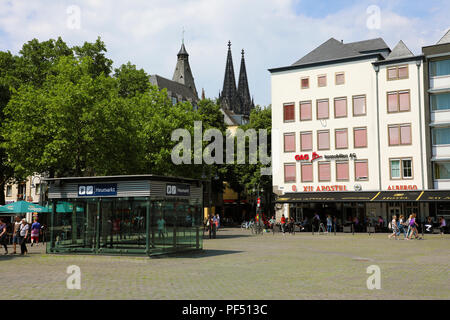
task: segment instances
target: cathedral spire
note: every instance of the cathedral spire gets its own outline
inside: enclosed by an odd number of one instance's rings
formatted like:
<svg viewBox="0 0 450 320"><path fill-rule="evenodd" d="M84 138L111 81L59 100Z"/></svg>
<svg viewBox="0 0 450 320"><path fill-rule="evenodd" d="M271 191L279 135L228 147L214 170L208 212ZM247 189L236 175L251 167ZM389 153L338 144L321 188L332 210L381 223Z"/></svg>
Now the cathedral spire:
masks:
<svg viewBox="0 0 450 320"><path fill-rule="evenodd" d="M250 95L247 76L244 53L245 55L244 49L242 49L241 54L242 55L241 62L238 86L237 90L242 104L241 108L242 108L241 112L246 115L250 115L250 112L253 107L252 101Z"/></svg>
<svg viewBox="0 0 450 320"><path fill-rule="evenodd" d="M177 58L177 63L172 80L179 83L185 85L190 88L196 97L198 97L198 93L197 93L194 80L189 63L189 55L186 50L184 43L184 36L183 36L181 48L177 55L178 59Z"/></svg>
<svg viewBox="0 0 450 320"><path fill-rule="evenodd" d="M223 86L223 90L221 94L221 99L225 108L232 110L236 112L234 102L236 98L237 92L236 85L235 76L232 58L231 47L231 40L228 43L228 49L225 73Z"/></svg>

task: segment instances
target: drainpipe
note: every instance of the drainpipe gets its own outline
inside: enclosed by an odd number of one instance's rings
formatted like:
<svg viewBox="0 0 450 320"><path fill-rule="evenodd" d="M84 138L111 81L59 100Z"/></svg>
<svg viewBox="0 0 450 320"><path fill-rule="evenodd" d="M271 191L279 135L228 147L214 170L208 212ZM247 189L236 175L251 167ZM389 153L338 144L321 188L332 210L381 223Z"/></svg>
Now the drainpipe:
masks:
<svg viewBox="0 0 450 320"><path fill-rule="evenodd" d="M379 191L383 190L382 189L381 174L381 156L380 135L380 123L379 102L379 77L378 79L379 71L379 65L374 65L374 67L376 74L376 95L377 115L377 134L378 154L378 167Z"/></svg>
<svg viewBox="0 0 450 320"><path fill-rule="evenodd" d="M420 72L421 60L417 60L419 61L416 61L418 76L418 96L419 116L419 120L420 140L421 165L422 175L422 190L425 190L424 179L424 175L425 169L424 171L423 151L423 147L422 126L422 118L421 103L421 99Z"/></svg>

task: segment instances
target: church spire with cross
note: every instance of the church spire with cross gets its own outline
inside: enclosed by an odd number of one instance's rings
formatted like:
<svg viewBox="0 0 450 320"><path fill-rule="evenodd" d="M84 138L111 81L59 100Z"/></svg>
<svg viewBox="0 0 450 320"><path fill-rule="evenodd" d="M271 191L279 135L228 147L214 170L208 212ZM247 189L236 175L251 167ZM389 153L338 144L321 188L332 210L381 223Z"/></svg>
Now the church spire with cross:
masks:
<svg viewBox="0 0 450 320"><path fill-rule="evenodd" d="M236 101L238 97L237 94L235 76L232 57L231 48L231 40L228 43L228 50L224 78L223 89L220 95L219 99L221 104L225 109L233 111L236 113L236 109L238 101Z"/></svg>
<svg viewBox="0 0 450 320"><path fill-rule="evenodd" d="M242 49L241 54L242 55L241 62L239 78L238 83L238 92L241 102L241 110L242 114L249 116L250 115L250 111L254 108L254 105L251 97L250 94L247 75L244 55L245 55L244 49Z"/></svg>
<svg viewBox="0 0 450 320"><path fill-rule="evenodd" d="M180 83L186 86L191 89L195 96L198 98L198 94L195 85L194 79L189 63L189 55L186 50L184 43L184 30L183 28L182 43L181 48L177 55L178 59L172 80L176 82Z"/></svg>

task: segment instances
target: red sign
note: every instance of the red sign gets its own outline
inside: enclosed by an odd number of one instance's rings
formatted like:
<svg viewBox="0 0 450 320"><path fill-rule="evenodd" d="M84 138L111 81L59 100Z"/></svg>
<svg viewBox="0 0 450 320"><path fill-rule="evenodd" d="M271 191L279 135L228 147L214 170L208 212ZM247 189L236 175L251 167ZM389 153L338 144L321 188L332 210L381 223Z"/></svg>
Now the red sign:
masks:
<svg viewBox="0 0 450 320"><path fill-rule="evenodd" d="M310 186L303 186L303 192L327 192L344 191L348 191L346 185L329 185L325 186L316 186L318 187Z"/></svg>
<svg viewBox="0 0 450 320"><path fill-rule="evenodd" d="M403 190L401 191L410 190L418 190L418 189L417 185L389 185L387 190Z"/></svg>
<svg viewBox="0 0 450 320"><path fill-rule="evenodd" d="M309 154L297 155L295 156L295 160L298 161L311 161L311 162L317 159L319 159L323 157L321 156L315 152L314 151L311 155L311 158Z"/></svg>

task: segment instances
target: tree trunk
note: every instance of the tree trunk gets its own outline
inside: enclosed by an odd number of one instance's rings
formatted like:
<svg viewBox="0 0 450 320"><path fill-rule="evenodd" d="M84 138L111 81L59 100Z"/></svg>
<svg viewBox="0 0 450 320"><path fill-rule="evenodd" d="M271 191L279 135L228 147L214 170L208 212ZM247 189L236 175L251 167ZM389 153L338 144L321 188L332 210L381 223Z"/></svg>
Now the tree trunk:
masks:
<svg viewBox="0 0 450 320"><path fill-rule="evenodd" d="M0 205L5 205L5 184L6 183L2 182L0 184Z"/></svg>

